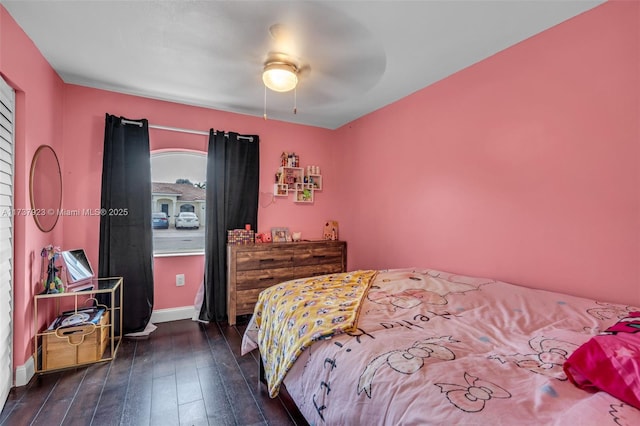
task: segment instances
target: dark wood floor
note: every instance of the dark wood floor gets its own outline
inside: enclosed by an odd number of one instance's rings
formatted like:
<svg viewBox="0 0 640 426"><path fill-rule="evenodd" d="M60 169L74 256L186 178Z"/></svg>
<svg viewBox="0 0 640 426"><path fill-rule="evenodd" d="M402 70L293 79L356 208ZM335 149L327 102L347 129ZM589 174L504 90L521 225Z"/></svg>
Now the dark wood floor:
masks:
<svg viewBox="0 0 640 426"><path fill-rule="evenodd" d="M304 420L291 405L279 398L270 399L264 385L258 383L258 356L256 352L241 357L239 352L244 325L204 324L186 320L156 324L158 328L146 339L123 339L115 360L72 369L35 376L27 386L12 389L0 417L0 425L274 425L306 424Z"/></svg>

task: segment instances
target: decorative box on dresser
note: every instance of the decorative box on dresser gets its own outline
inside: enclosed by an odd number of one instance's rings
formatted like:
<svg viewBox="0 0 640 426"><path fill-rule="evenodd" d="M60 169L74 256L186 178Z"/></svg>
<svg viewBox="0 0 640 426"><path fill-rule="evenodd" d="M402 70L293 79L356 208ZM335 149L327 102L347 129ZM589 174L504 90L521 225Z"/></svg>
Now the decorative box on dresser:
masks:
<svg viewBox="0 0 640 426"><path fill-rule="evenodd" d="M252 314L259 294L263 289L287 280L342 272L346 272L346 241L310 241L279 243L264 243L227 246L227 312L229 324L233 326L236 322L236 315Z"/></svg>

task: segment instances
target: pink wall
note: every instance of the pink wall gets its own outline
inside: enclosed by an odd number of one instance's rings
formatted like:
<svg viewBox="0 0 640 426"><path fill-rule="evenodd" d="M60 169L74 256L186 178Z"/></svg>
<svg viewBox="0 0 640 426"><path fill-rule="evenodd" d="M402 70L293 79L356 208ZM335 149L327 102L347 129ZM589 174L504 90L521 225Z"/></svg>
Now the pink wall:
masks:
<svg viewBox="0 0 640 426"><path fill-rule="evenodd" d="M640 139L639 124L640 69L639 4L635 2L609 2L487 59L391 105L338 129L338 139L350 142L342 146L343 159L339 168L345 186L340 232L349 242L351 268L427 267L496 278L525 285L600 298L604 300L640 305Z"/></svg>
<svg viewBox="0 0 640 426"><path fill-rule="evenodd" d="M16 209L30 209L29 188L29 172L32 158L38 146L45 144L52 146L59 154L62 144L62 102L63 82L44 59L31 41L25 35L5 9L0 5L0 74L16 91L15 138L14 205ZM39 283L40 267L40 250L49 243L59 244L61 240L63 225L58 225L51 233L43 233L37 228L33 218L17 214L14 218L14 296L13 303L14 313L14 349L13 358L15 366L22 365L33 353L33 295L42 290ZM65 161L60 158L63 168Z"/></svg>
<svg viewBox="0 0 640 426"><path fill-rule="evenodd" d="M199 289L203 280L204 262L204 256L200 255L195 255L191 256L165 257L158 257L154 258L154 310L161 309L190 306L194 305L195 296ZM175 285L176 279L176 274L185 274L185 285L178 287Z"/></svg>

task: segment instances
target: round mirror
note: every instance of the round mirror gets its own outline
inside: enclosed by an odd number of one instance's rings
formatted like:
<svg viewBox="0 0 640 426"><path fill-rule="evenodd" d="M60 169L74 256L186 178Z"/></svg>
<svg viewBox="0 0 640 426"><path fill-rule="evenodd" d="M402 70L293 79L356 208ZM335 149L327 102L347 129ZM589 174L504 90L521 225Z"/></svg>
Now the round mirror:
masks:
<svg viewBox="0 0 640 426"><path fill-rule="evenodd" d="M47 145L41 145L36 151L32 161L30 173L30 189L31 213L39 229L44 232L48 232L52 230L56 224L58 219L58 212L61 206L62 186L60 166L56 155L53 149Z"/></svg>

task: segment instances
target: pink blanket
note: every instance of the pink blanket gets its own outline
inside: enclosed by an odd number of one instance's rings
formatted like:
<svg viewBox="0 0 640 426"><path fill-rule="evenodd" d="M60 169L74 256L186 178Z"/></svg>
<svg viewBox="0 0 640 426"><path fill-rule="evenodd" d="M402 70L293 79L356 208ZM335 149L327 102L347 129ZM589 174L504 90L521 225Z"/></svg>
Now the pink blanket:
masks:
<svg viewBox="0 0 640 426"><path fill-rule="evenodd" d="M582 344L637 308L602 303L561 294L529 289L491 280L460 276L429 270L405 270L379 271L363 303L357 331L314 343L295 363L283 382L310 424L345 425L501 424L536 425L639 425L640 411L605 392L589 393L573 385L563 370L564 361ZM242 345L244 353L255 347L255 327L249 326Z"/></svg>

